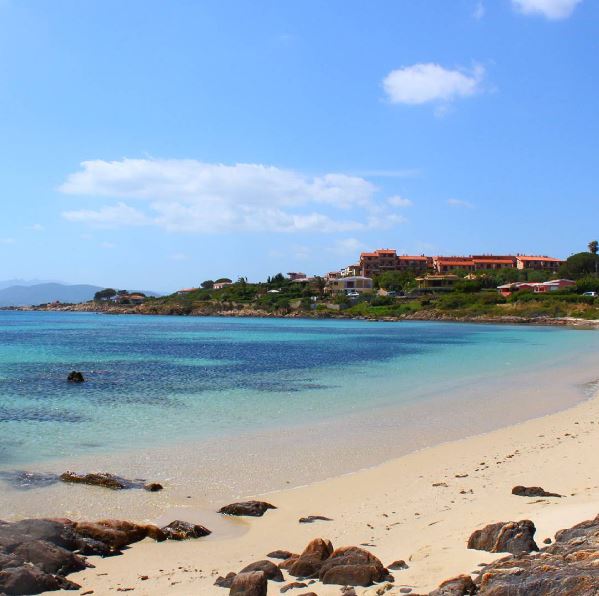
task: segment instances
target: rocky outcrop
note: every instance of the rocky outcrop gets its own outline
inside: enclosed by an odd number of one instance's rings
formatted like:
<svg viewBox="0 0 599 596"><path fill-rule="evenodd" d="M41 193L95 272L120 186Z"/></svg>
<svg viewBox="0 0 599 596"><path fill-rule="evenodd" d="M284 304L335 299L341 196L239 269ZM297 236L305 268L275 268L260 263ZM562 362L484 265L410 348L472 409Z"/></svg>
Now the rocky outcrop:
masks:
<svg viewBox="0 0 599 596"><path fill-rule="evenodd" d="M141 525L121 520L103 520L96 522L75 522L68 519L26 519L14 523L0 522L0 595L34 594L61 589L72 590L80 587L64 577L70 573L82 570L88 565L85 557L94 555L109 556L121 554L120 549L132 543L148 538L160 541L170 537L158 527L151 525ZM173 522L168 527L185 522Z"/></svg>
<svg viewBox="0 0 599 596"><path fill-rule="evenodd" d="M263 571L254 571L250 572L237 574L234 578L229 592L230 596L267 596L267 578Z"/></svg>
<svg viewBox="0 0 599 596"><path fill-rule="evenodd" d="M325 584L334 584L354 586L369 586L374 583L390 579L388 571L377 557L364 549L354 546L337 548L324 563L319 571L319 579Z"/></svg>
<svg viewBox="0 0 599 596"><path fill-rule="evenodd" d="M72 371L68 374L67 379L67 381L73 383L82 383L85 381L84 377L82 373L78 371Z"/></svg>
<svg viewBox="0 0 599 596"><path fill-rule="evenodd" d="M518 522L502 522L491 524L480 530L475 531L470 537L468 541L468 548L471 549L487 551L494 553L506 552L516 555L539 550L534 540L534 536L536 529L532 521L528 520L523 520Z"/></svg>
<svg viewBox="0 0 599 596"><path fill-rule="evenodd" d="M552 497L561 498L562 495L545 491L542 487L528 487L517 485L512 490L512 494L517 496L530 497Z"/></svg>
<svg viewBox="0 0 599 596"><path fill-rule="evenodd" d="M284 578L280 569L273 562L266 560L262 560L250 564L243 568L239 573L241 574L256 571L262 571L265 575L267 579L277 582L283 582Z"/></svg>
<svg viewBox="0 0 599 596"><path fill-rule="evenodd" d="M474 581L466 574L444 582L428 596L464 596L474 594L481 596L567 596L576 594L578 596L596 596L599 592L599 516L556 533L554 543L536 552L531 553L524 551L500 559L483 567ZM481 531L487 536L496 535L498 531L493 527L501 524L494 524ZM523 524L526 529L531 522L510 522L514 525ZM478 534L475 540L482 541L484 535Z"/></svg>
<svg viewBox="0 0 599 596"><path fill-rule="evenodd" d="M179 540L194 539L206 536L211 534L211 531L203 526L179 520L175 520L166 526L162 527L161 530L167 539L174 540Z"/></svg>
<svg viewBox="0 0 599 596"><path fill-rule="evenodd" d="M232 503L221 508L218 513L237 516L246 516L259 517L263 516L266 511L270 509L276 509L276 507L269 503L261 501L249 501L245 502Z"/></svg>

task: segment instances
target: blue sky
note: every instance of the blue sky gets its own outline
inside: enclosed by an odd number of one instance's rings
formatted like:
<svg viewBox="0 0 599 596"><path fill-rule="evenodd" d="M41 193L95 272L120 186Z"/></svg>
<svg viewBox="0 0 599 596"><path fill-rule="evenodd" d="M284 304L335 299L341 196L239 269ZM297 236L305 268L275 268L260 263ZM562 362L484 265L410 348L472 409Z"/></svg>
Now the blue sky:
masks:
<svg viewBox="0 0 599 596"><path fill-rule="evenodd" d="M212 1L0 0L0 278L40 278L162 290L194 285L207 278L247 275L252 281L280 271L327 272L355 261L360 250L391 247L408 254L450 254L524 252L566 257L599 236L599 3L588 0L378 0Z"/></svg>

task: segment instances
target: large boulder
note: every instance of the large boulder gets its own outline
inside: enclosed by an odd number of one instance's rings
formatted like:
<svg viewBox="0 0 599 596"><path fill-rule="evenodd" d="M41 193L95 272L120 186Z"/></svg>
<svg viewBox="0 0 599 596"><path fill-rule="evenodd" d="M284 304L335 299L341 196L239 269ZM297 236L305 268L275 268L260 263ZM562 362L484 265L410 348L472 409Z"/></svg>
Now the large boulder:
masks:
<svg viewBox="0 0 599 596"><path fill-rule="evenodd" d="M114 490L119 490L131 488L131 482L118 476L108 473L95 473L81 474L69 471L66 471L59 477L62 482L69 483L83 484L102 487Z"/></svg>
<svg viewBox="0 0 599 596"><path fill-rule="evenodd" d="M33 565L46 573L64 575L84 569L86 566L84 559L70 551L62 547L43 540L35 540L22 543L12 553L16 558L22 561Z"/></svg>
<svg viewBox="0 0 599 596"><path fill-rule="evenodd" d="M63 590L78 590L80 586L60 576L48 574L33 566L20 566L22 567L11 568L0 571L0 594L12 596L40 594L47 591Z"/></svg>
<svg viewBox="0 0 599 596"><path fill-rule="evenodd" d="M266 560L262 560L250 564L243 568L239 573L241 574L249 572L258 571L262 571L266 575L267 579L273 581L280 582L284 581L283 575L279 568L275 564L270 561Z"/></svg>
<svg viewBox="0 0 599 596"><path fill-rule="evenodd" d="M245 502L232 503L221 508L218 513L237 516L244 516L261 517L269 509L276 509L276 507L269 503L261 501L249 501Z"/></svg>
<svg viewBox="0 0 599 596"><path fill-rule="evenodd" d="M267 596L267 578L263 571L254 571L250 572L237 574L233 580L229 593L230 596Z"/></svg>
<svg viewBox="0 0 599 596"><path fill-rule="evenodd" d="M354 586L369 586L373 583L383 581L389 577L389 572L375 555L361 548L354 546L337 548L322 565L319 572L319 579L326 584L336 584Z"/></svg>
<svg viewBox="0 0 599 596"><path fill-rule="evenodd" d="M119 549L132 543L140 541L147 537L160 541L166 538L163 532L155 526L147 525L139 525L131 522L119 520L101 520L97 522L78 522L74 524L74 530L80 536L102 542L115 549Z"/></svg>
<svg viewBox="0 0 599 596"><path fill-rule="evenodd" d="M501 522L488 525L482 529L473 532L468 541L468 548L471 549L487 551L494 553L506 552L516 555L540 550L534 540L534 536L536 529L532 521L528 520L522 520L518 522Z"/></svg>
<svg viewBox="0 0 599 596"><path fill-rule="evenodd" d="M179 520L175 520L161 529L167 539L176 540L183 540L193 538L200 538L211 534L211 531L203 526Z"/></svg>
<svg viewBox="0 0 599 596"><path fill-rule="evenodd" d="M333 547L330 541L322 538L315 538L306 547L297 560L289 559L288 561L294 561L287 568L291 576L298 577L309 577L316 576L319 572L325 560L328 559L333 551ZM281 564L279 567L284 568Z"/></svg>

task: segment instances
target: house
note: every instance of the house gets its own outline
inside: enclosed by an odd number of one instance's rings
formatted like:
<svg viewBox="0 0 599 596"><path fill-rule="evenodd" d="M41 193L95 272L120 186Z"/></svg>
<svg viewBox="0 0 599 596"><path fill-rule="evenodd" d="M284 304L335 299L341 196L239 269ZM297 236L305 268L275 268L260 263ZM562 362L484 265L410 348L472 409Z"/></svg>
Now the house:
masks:
<svg viewBox="0 0 599 596"><path fill-rule="evenodd" d="M342 269L340 273L341 273L341 277L345 277L358 276L361 274L361 268L359 264L353 264L355 265L350 265Z"/></svg>
<svg viewBox="0 0 599 596"><path fill-rule="evenodd" d="M232 285L233 282L230 280L220 280L222 281L215 282L213 285L213 289L216 290L220 290L228 286Z"/></svg>
<svg viewBox="0 0 599 596"><path fill-rule="evenodd" d="M325 276L325 280L338 279L342 277L342 275L341 271L335 271L331 272L328 272Z"/></svg>
<svg viewBox="0 0 599 596"><path fill-rule="evenodd" d="M337 279L329 280L326 287L326 291L333 294L346 294L356 292L362 294L373 293L373 279L363 276L351 276Z"/></svg>
<svg viewBox="0 0 599 596"><path fill-rule="evenodd" d="M443 289L452 288L456 281L460 280L459 276L452 274L431 274L420 277L415 278L419 289Z"/></svg>
<svg viewBox="0 0 599 596"><path fill-rule="evenodd" d="M402 271L425 272L433 266L433 258L422 255L418 256L400 255L397 258L397 270Z"/></svg>
<svg viewBox="0 0 599 596"><path fill-rule="evenodd" d="M517 282L504 284L497 287L500 294L505 297L509 297L516 292L523 292L546 293L576 286L576 282L572 280L561 279L542 282Z"/></svg>
<svg viewBox="0 0 599 596"><path fill-rule="evenodd" d="M512 256L482 255L473 255L471 258L474 264L474 270L492 270L514 268L516 267L516 257Z"/></svg>
<svg viewBox="0 0 599 596"><path fill-rule="evenodd" d="M306 278L306 274L302 272L290 272L288 273L287 274L289 279L293 281L297 279L304 279Z"/></svg>
<svg viewBox="0 0 599 596"><path fill-rule="evenodd" d="M565 261L546 256L538 256L516 255L516 265L518 269L529 269L545 271L544 270L555 272L560 266Z"/></svg>
<svg viewBox="0 0 599 596"><path fill-rule="evenodd" d="M393 271L397 270L397 255L395 250L389 249L379 249L373 252L363 252L360 256L360 265L361 275L365 277L371 277L385 272L386 271Z"/></svg>

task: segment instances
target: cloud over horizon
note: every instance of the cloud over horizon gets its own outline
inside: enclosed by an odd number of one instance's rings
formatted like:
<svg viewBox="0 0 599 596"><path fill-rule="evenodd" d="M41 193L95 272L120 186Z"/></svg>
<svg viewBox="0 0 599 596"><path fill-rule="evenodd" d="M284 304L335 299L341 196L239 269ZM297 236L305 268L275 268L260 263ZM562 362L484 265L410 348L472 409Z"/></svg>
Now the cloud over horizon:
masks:
<svg viewBox="0 0 599 596"><path fill-rule="evenodd" d="M109 197L119 202L96 209L80 209L63 211L62 216L70 221L87 223L99 227L115 227L139 225L154 225L171 232L199 232L210 233L228 231L317 232L344 232L367 229L388 228L404 222L404 218L376 197L379 188L362 177L330 172L320 176L308 176L291 170L257 164L212 164L189 159L125 159L118 161L93 160L81 162L82 169L70 175L58 189L65 194L90 197ZM139 203L135 208L130 202Z"/></svg>

